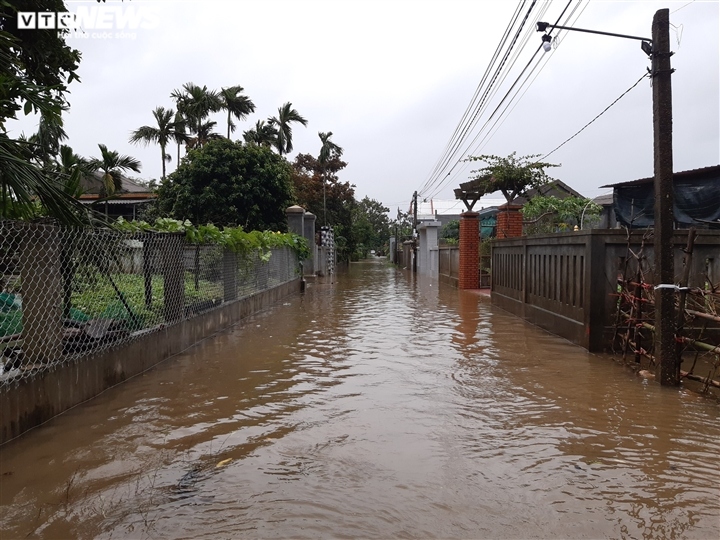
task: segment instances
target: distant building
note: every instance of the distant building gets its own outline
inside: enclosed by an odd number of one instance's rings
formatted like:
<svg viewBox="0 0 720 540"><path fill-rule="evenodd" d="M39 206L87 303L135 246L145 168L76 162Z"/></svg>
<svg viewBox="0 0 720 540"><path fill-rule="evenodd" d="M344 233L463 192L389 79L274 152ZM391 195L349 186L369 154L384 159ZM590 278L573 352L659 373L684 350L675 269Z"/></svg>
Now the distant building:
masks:
<svg viewBox="0 0 720 540"><path fill-rule="evenodd" d="M427 221L434 220L439 221L443 226L451 221L460 220L461 215L466 209L462 201L458 200L439 200L429 199L426 201L418 200L418 221ZM488 198L484 197L478 201L481 208L490 207L495 207L505 201L504 199Z"/></svg>
<svg viewBox="0 0 720 540"><path fill-rule="evenodd" d="M613 194L611 193L599 196L593 199L593 202L601 207L600 220L596 227L600 229L609 229L618 228L619 226L616 219L613 206Z"/></svg>
<svg viewBox="0 0 720 540"><path fill-rule="evenodd" d="M96 172L91 176L85 177L81 182L83 193L79 198L84 205L93 205L94 209L113 219L121 217L127 220L135 219L141 206L153 201L157 196L150 187L142 184L137 181L123 176L121 180L122 188L109 198L101 200L102 186L101 172Z"/></svg>

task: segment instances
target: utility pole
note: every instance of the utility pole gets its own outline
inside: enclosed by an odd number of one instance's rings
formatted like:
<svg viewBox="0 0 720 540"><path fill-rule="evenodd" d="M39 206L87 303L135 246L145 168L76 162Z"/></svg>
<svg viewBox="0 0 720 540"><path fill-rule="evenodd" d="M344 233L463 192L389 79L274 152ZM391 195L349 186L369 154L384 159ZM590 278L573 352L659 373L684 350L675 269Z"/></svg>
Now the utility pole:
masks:
<svg viewBox="0 0 720 540"><path fill-rule="evenodd" d="M655 318L654 355L656 363L656 376L663 385L679 385L680 360L676 357L675 334L675 298L673 236L674 228L673 205L674 200L673 181L672 108L671 76L672 72L669 30L669 8L656 11L652 25L652 38L648 40L642 37L555 25L544 22L537 22L537 30L543 32L550 28L570 30L640 40L642 50L652 57L653 115L654 162L654 250L656 287L655 292ZM547 51L551 50L552 38L546 33L542 36L543 48Z"/></svg>
<svg viewBox="0 0 720 540"><path fill-rule="evenodd" d="M672 105L670 48L669 29L669 9L662 9L657 11L653 19L652 31L653 132L654 136L654 186L655 194L654 217L654 242L655 282L661 287L655 289L655 337L654 354L656 362L657 377L662 385L678 385L680 364L676 356L675 330L674 325L676 320L675 307L673 233L674 224L673 209L674 196L673 189Z"/></svg>
<svg viewBox="0 0 720 540"><path fill-rule="evenodd" d="M413 195L413 229L412 233L413 249L413 273L417 273L417 209L417 204L418 194L416 190Z"/></svg>

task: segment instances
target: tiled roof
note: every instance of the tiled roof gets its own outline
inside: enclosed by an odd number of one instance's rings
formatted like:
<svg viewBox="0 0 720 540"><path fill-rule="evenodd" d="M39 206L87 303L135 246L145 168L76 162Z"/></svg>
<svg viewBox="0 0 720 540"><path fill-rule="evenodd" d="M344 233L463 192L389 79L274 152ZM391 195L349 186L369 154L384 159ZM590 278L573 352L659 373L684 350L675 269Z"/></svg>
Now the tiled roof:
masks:
<svg viewBox="0 0 720 540"><path fill-rule="evenodd" d="M152 189L130 178L121 175L122 190L119 193L146 194L152 194ZM87 177L82 179L81 184L85 194L92 195L92 194L97 195L100 191L102 172L97 171L92 174L92 177Z"/></svg>

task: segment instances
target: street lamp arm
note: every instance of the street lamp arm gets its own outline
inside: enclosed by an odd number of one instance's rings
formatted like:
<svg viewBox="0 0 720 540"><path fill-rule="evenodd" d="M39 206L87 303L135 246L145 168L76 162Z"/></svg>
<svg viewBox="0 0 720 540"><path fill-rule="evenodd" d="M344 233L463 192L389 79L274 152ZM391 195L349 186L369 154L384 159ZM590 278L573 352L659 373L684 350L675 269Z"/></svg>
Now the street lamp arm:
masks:
<svg viewBox="0 0 720 540"><path fill-rule="evenodd" d="M554 25L544 22L537 22L537 31L545 31L549 28L554 29L560 29L574 31L618 37L637 40L652 43L652 39L641 37L593 30L558 25Z"/></svg>

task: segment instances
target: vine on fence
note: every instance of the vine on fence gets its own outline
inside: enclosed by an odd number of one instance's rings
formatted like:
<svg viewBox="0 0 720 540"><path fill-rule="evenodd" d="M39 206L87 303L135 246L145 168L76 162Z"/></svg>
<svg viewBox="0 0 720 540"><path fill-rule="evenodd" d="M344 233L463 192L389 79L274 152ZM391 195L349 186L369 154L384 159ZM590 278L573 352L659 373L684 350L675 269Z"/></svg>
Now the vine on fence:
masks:
<svg viewBox="0 0 720 540"><path fill-rule="evenodd" d="M188 242L194 244L202 244L223 246L240 255L258 254L262 260L268 261L272 248L288 247L296 254L299 260L308 258L310 253L307 241L304 237L291 233L285 233L269 231L244 231L242 227L226 227L220 228L212 224L196 226L188 220L182 221L170 218L158 218L153 224L143 221L127 221L121 217L112 225L116 230L129 233L146 232L184 233Z"/></svg>
<svg viewBox="0 0 720 540"><path fill-rule="evenodd" d="M308 252L306 240L298 235L266 231L246 232L239 228L220 229L212 225L196 227L190 223L164 219L153 223L118 221L114 228L64 227L55 225L0 221L0 392L15 380L29 378L61 364L135 339L146 331L177 323L226 303L288 283L300 275L298 260Z"/></svg>

